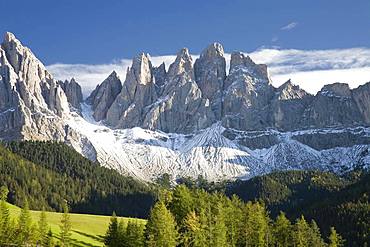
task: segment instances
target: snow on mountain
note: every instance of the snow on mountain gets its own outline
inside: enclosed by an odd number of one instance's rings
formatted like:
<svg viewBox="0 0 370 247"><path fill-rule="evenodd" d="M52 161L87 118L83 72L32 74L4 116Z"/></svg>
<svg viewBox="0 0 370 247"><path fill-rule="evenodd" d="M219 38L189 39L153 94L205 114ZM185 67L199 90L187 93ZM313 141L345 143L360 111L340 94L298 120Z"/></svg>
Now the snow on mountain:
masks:
<svg viewBox="0 0 370 247"><path fill-rule="evenodd" d="M137 127L129 129L110 129L100 122L96 122L92 116L91 106L82 103L82 115L72 112L67 122L70 127L88 139L91 143L97 155L97 159L102 165L116 170L123 174L130 175L142 180L151 181L162 174L167 173L176 178L189 176L195 178L201 175L211 181L216 181L239 178L244 179L278 170L307 169L315 169L333 171L341 173L352 169L360 163L363 167L369 167L370 161L369 149L370 145L357 145L350 147L337 147L318 151L292 138L298 135L320 133L340 133L346 130L356 131L356 129L340 129L311 130L292 132L280 132L272 130L256 135L255 131L237 131L239 136L248 136L252 138L265 135L273 135L278 136L278 143L269 147L258 149L252 149L240 144L240 139L236 138L232 140L224 136L225 128L219 123L215 123L210 127L192 134L180 134L149 130ZM364 133L369 133L370 129L365 129Z"/></svg>

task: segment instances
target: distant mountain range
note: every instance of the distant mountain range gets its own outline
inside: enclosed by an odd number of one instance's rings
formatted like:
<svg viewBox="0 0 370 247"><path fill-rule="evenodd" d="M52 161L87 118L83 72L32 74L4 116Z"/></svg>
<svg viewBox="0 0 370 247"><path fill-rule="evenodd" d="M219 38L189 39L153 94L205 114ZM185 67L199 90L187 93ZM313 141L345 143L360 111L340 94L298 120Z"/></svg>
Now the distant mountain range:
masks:
<svg viewBox="0 0 370 247"><path fill-rule="evenodd" d="M180 50L175 60L167 69L164 64L157 67L152 66L149 55L143 54L136 56L127 72L126 79L122 82L114 71L95 89L87 99L83 99L80 86L74 79L63 81L55 80L33 53L10 33L6 33L0 48L0 138L6 140L51 140L65 142L90 159L99 161L101 165L113 168L124 174L128 174L143 180L152 180L165 172L175 177L197 177L201 175L209 180L220 180L238 178L248 178L277 170L306 169L317 169L344 173L357 168L369 168L370 160L370 82L353 90L346 84L337 83L325 86L315 95L311 95L289 81L277 88L272 86L266 65L255 63L241 52L232 52L229 71L227 71L222 44L215 43L208 46L194 63L186 48Z"/></svg>

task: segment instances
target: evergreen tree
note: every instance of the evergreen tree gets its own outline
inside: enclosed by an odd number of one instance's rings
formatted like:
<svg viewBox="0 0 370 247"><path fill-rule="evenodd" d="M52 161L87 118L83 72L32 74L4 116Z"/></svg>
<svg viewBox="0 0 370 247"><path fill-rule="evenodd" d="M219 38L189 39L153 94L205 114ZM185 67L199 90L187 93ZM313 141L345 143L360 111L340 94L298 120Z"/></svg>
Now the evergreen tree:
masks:
<svg viewBox="0 0 370 247"><path fill-rule="evenodd" d="M221 202L217 204L216 215L214 215L214 223L211 246L218 246L223 247L227 245L227 229L225 225L225 217Z"/></svg>
<svg viewBox="0 0 370 247"><path fill-rule="evenodd" d="M344 242L342 238L336 231L334 227L331 227L330 230L329 243L329 247L339 247L343 246Z"/></svg>
<svg viewBox="0 0 370 247"><path fill-rule="evenodd" d="M182 242L184 246L185 247L204 247L208 246L207 238L206 235L204 227L201 223L199 218L196 214L195 211L193 211L189 213L188 214L184 220L184 232L182 236Z"/></svg>
<svg viewBox="0 0 370 247"><path fill-rule="evenodd" d="M0 240L0 246L2 245L6 245L12 241L13 236L13 232L14 230L12 226L12 222L11 222L9 209L6 203L7 197L9 190L4 186L3 185L0 189Z"/></svg>
<svg viewBox="0 0 370 247"><path fill-rule="evenodd" d="M325 243L321 236L320 230L315 221L313 220L312 219L310 226L309 232L308 234L308 238L309 246L322 247L326 246L325 245Z"/></svg>
<svg viewBox="0 0 370 247"><path fill-rule="evenodd" d="M270 244L271 240L269 233L269 218L266 211L264 206L261 203L257 202L247 206L247 210L246 233L246 246L265 246Z"/></svg>
<svg viewBox="0 0 370 247"><path fill-rule="evenodd" d="M125 238L125 246L128 247L143 247L144 245L144 229L143 225L136 221L129 220L126 230Z"/></svg>
<svg viewBox="0 0 370 247"><path fill-rule="evenodd" d="M105 236L104 241L106 246L117 247L121 239L119 229L123 226L119 227L118 219L114 211L110 220L110 225L109 223L108 229ZM123 228L122 231L124 230Z"/></svg>
<svg viewBox="0 0 370 247"><path fill-rule="evenodd" d="M176 229L176 223L174 218L170 211L166 207L164 203L160 201L160 202L156 203L151 212L146 227L146 241L148 247L176 247L178 238L178 233Z"/></svg>
<svg viewBox="0 0 370 247"><path fill-rule="evenodd" d="M227 241L230 247L234 247L238 245L238 244L242 242L242 238L241 237L243 234L243 208L244 204L237 196L233 195L229 201L228 199L225 203L226 205L224 211L225 209L225 224L228 230L227 231Z"/></svg>
<svg viewBox="0 0 370 247"><path fill-rule="evenodd" d="M303 216L301 216L301 218L297 220L295 226L294 224L293 241L295 247L308 247L309 245L309 234L310 228L307 222Z"/></svg>
<svg viewBox="0 0 370 247"><path fill-rule="evenodd" d="M180 185L175 188L172 194L172 200L169 207L176 220L176 222L178 226L180 231L182 231L183 226L182 225L186 216L193 210L194 206L193 201L193 197L189 189L184 185Z"/></svg>
<svg viewBox="0 0 370 247"><path fill-rule="evenodd" d="M39 242L41 246L48 246L49 240L48 231L49 227L47 223L46 216L46 214L44 210L41 211L40 216L38 224L38 232Z"/></svg>
<svg viewBox="0 0 370 247"><path fill-rule="evenodd" d="M32 245L33 241L35 240L34 227L33 227L31 215L29 210L28 201L26 200L19 216L17 234L17 244L21 246L25 246Z"/></svg>
<svg viewBox="0 0 370 247"><path fill-rule="evenodd" d="M280 213L276 219L273 232L274 232L274 239L277 247L288 247L292 245L291 241L292 229L291 222L286 217L284 213L280 211Z"/></svg>
<svg viewBox="0 0 370 247"><path fill-rule="evenodd" d="M63 207L63 213L61 218L60 233L60 237L61 245L65 247L70 246L71 230L72 227L70 219L69 210L67 203L65 203Z"/></svg>

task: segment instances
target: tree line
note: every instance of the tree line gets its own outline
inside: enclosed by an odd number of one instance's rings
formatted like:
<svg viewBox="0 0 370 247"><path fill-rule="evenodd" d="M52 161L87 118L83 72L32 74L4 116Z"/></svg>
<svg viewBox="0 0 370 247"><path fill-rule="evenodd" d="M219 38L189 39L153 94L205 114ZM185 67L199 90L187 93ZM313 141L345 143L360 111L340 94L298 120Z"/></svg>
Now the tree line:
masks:
<svg viewBox="0 0 370 247"><path fill-rule="evenodd" d="M325 241L314 219L310 223L302 216L292 222L282 212L273 220L269 215L264 204L258 201L245 203L236 196L229 198L220 193L209 193L202 189L190 189L183 185L179 185L172 191L165 190L161 194L159 200L152 209L147 222L145 226L137 222L130 222L126 225L122 222L118 222L117 217L113 215L105 237L105 246L120 247L134 246L161 247L173 247L177 246L190 247L204 247L208 246L227 247L247 246L310 247L336 247L343 246L344 241L334 228L330 228L330 234Z"/></svg>
<svg viewBox="0 0 370 247"><path fill-rule="evenodd" d="M68 206L65 203L60 222L60 228L59 241L55 242L53 238L53 234L47 222L47 219L45 211L41 211L39 219L37 222L33 222L29 208L28 201L26 200L17 219L11 218L9 208L6 202L7 200L8 190L4 185L0 189L0 246L38 246L43 247L62 246L69 246L71 234L71 224Z"/></svg>

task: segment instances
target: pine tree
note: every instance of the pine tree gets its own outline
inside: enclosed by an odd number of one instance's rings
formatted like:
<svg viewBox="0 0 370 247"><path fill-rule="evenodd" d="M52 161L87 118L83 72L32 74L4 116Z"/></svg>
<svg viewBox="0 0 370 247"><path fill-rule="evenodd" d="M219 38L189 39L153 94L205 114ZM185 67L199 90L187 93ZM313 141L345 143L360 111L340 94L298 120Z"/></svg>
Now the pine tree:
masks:
<svg viewBox="0 0 370 247"><path fill-rule="evenodd" d="M344 242L342 238L336 231L334 227L332 227L330 228L329 245L327 246L332 247L339 247L343 246Z"/></svg>
<svg viewBox="0 0 370 247"><path fill-rule="evenodd" d="M13 225L11 221L9 209L6 203L7 197L9 191L6 187L2 186L0 189L0 240L0 246L10 244L13 238L13 234L14 230L12 226Z"/></svg>
<svg viewBox="0 0 370 247"><path fill-rule="evenodd" d="M315 221L313 219L311 222L309 231L308 236L308 242L309 246L322 247L326 246L325 245L325 243L321 236L320 230Z"/></svg>
<svg viewBox="0 0 370 247"><path fill-rule="evenodd" d="M132 221L130 220L127 225L125 237L125 246L128 247L143 247L144 245L144 229L143 225L136 221Z"/></svg>
<svg viewBox="0 0 370 247"><path fill-rule="evenodd" d="M302 215L301 218L297 220L295 226L294 224L293 241L295 247L308 247L309 245L309 233L310 229L308 224L304 217Z"/></svg>
<svg viewBox="0 0 370 247"><path fill-rule="evenodd" d="M146 227L146 241L148 247L175 247L177 243L178 237L178 233L176 229L176 223L174 218L170 211L168 210L163 202L157 202L151 211Z"/></svg>
<svg viewBox="0 0 370 247"><path fill-rule="evenodd" d="M19 216L17 234L17 244L21 246L27 246L32 244L35 239L34 229L30 212L29 210L28 201L26 200Z"/></svg>
<svg viewBox="0 0 370 247"><path fill-rule="evenodd" d="M40 216L38 224L38 235L41 246L48 246L49 240L48 231L49 227L47 223L46 216L46 214L44 210L42 210L40 214Z"/></svg>
<svg viewBox="0 0 370 247"><path fill-rule="evenodd" d="M63 213L61 218L60 233L60 237L61 245L65 247L69 246L70 245L71 231L72 226L71 223L70 218L68 205L65 203L63 207Z"/></svg>
<svg viewBox="0 0 370 247"><path fill-rule="evenodd" d="M104 241L106 246L117 247L121 239L120 238L119 227L120 229L117 217L115 213L116 212L113 212L108 229L106 233ZM124 230L123 228L122 231Z"/></svg>
<svg viewBox="0 0 370 247"><path fill-rule="evenodd" d="M274 232L274 236L275 242L277 247L287 247L291 246L291 241L292 229L291 222L288 220L283 212L280 212L280 213L276 219L273 232Z"/></svg>

